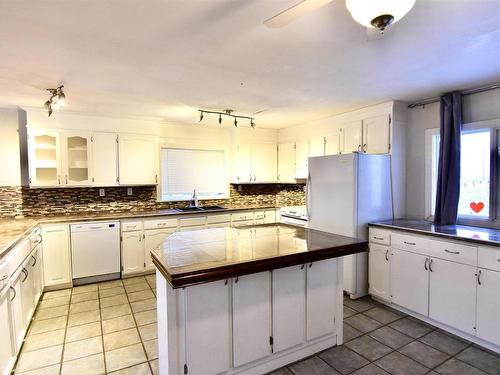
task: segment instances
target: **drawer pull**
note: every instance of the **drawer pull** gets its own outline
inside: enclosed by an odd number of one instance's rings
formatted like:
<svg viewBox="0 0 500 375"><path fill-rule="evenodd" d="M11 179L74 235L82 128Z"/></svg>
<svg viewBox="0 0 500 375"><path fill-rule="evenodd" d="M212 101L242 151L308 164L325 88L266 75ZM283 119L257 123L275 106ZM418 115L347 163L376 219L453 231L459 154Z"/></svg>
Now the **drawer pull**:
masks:
<svg viewBox="0 0 500 375"><path fill-rule="evenodd" d="M483 271L479 270L477 275L477 279L478 285L482 285L480 277L481 277L481 272Z"/></svg>
<svg viewBox="0 0 500 375"><path fill-rule="evenodd" d="M405 244L415 246L416 244L417 243L411 242L403 241Z"/></svg>
<svg viewBox="0 0 500 375"><path fill-rule="evenodd" d="M424 267L427 272L428 270L428 266L427 265L429 260L430 259L426 258L424 263Z"/></svg>
<svg viewBox="0 0 500 375"><path fill-rule="evenodd" d="M373 236L374 239L382 241L384 240L384 238L375 236Z"/></svg>
<svg viewBox="0 0 500 375"><path fill-rule="evenodd" d="M385 257L386 261L389 261L389 257L388 256L389 250L386 250Z"/></svg>
<svg viewBox="0 0 500 375"><path fill-rule="evenodd" d="M445 252L450 254L454 254L457 255L461 253L458 251L450 251L452 250L445 249Z"/></svg>
<svg viewBox="0 0 500 375"><path fill-rule="evenodd" d="M4 276L0 277L0 281L5 281L8 277L8 275L2 275Z"/></svg>
<svg viewBox="0 0 500 375"><path fill-rule="evenodd" d="M433 271L432 267L433 259L430 259L429 266L429 267L430 272L434 272Z"/></svg>

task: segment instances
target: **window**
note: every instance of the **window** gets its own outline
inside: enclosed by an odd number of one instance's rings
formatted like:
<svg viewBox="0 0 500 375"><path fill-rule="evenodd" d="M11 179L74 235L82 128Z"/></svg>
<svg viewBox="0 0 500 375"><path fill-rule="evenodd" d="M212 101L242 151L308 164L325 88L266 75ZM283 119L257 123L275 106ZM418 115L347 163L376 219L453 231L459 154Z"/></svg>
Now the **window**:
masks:
<svg viewBox="0 0 500 375"><path fill-rule="evenodd" d="M161 201L174 201L191 200L195 188L199 199L221 199L228 198L229 194L228 190L229 186L227 181L226 172L226 160L224 150L218 150L182 149L175 148L161 148Z"/></svg>
<svg viewBox="0 0 500 375"><path fill-rule="evenodd" d="M482 130L464 131L461 137L461 149L460 194L458 209L458 213L459 219L470 220L482 219L486 220L490 218L490 186L491 142L489 129L480 129ZM429 148L431 152L429 163L431 163L430 180L431 184L430 191L430 214L434 215L438 172L439 149L440 137L439 133L435 131L428 132L430 139L430 143Z"/></svg>

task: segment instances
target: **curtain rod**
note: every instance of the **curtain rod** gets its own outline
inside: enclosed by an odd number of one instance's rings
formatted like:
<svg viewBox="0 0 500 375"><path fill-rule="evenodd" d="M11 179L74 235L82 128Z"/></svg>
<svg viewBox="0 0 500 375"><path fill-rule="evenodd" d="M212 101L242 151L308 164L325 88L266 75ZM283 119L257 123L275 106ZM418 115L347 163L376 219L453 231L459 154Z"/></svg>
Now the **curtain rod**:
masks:
<svg viewBox="0 0 500 375"><path fill-rule="evenodd" d="M482 92L493 90L499 88L500 88L500 83L495 83L497 84L493 84L486 86L461 91L462 96L463 95L469 95ZM425 99L408 105L408 108L414 108L419 106L423 106L440 101L440 97L432 97L434 98Z"/></svg>

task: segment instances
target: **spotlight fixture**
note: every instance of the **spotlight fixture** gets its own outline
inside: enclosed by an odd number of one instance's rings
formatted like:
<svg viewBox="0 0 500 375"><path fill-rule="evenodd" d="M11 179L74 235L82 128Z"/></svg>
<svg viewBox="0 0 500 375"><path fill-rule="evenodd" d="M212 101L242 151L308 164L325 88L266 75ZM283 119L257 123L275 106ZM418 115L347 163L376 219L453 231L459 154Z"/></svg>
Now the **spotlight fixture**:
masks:
<svg viewBox="0 0 500 375"><path fill-rule="evenodd" d="M198 123L202 121L204 117L204 114L215 114L219 116L218 120L219 124L223 124L222 123L223 116L226 116L234 118L234 126L238 128L238 119L242 119L249 120L250 122L250 126L254 129L256 125L253 117L241 115L235 115L233 114L233 110L228 109L221 111L215 111L205 110L199 109L200 115Z"/></svg>
<svg viewBox="0 0 500 375"><path fill-rule="evenodd" d="M66 97L63 91L62 92L63 85L60 85L60 86L54 89L52 88L46 89L51 95L48 100L44 103L44 107L47 111L48 113L49 118L53 112L53 109L58 110L63 106L65 105L65 99Z"/></svg>

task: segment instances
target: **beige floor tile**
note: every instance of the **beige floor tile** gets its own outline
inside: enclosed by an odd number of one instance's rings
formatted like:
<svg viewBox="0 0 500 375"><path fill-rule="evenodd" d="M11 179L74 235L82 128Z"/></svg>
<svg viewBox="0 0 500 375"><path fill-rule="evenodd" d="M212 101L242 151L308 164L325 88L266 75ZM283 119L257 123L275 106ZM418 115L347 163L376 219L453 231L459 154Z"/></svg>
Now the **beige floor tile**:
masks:
<svg viewBox="0 0 500 375"><path fill-rule="evenodd" d="M117 349L123 347L132 345L141 342L138 332L136 327L129 329L106 334L103 336L104 340L104 347L105 351L109 351Z"/></svg>
<svg viewBox="0 0 500 375"><path fill-rule="evenodd" d="M48 308L38 309L35 315L35 320L40 320L58 317L67 315L69 310L69 305L64 305L60 306Z"/></svg>
<svg viewBox="0 0 500 375"><path fill-rule="evenodd" d="M57 365L53 365L46 367L28 371L26 372L18 372L16 371L15 375L59 375L60 369L60 364L55 364Z"/></svg>
<svg viewBox="0 0 500 375"><path fill-rule="evenodd" d="M153 373L155 375L159 374L159 364L157 359L149 362Z"/></svg>
<svg viewBox="0 0 500 375"><path fill-rule="evenodd" d="M146 341L151 340L157 338L157 323L152 323L154 324L150 324L138 327L139 332L141 337L143 341Z"/></svg>
<svg viewBox="0 0 500 375"><path fill-rule="evenodd" d="M71 288L67 288L69 289L66 289L54 291L47 292L43 294L42 300L52 299L53 298L57 298L61 297L70 296L71 294L72 289Z"/></svg>
<svg viewBox="0 0 500 375"><path fill-rule="evenodd" d="M69 342L81 340L101 335L101 322L94 322L86 324L72 327L68 327L67 331L66 336L65 342Z"/></svg>
<svg viewBox="0 0 500 375"><path fill-rule="evenodd" d="M33 321L32 326L31 324L30 334L35 334L47 332L52 331L59 329L65 328L66 326L67 316L63 316L61 317L53 318L42 320L37 320Z"/></svg>
<svg viewBox="0 0 500 375"><path fill-rule="evenodd" d="M102 353L98 354L63 363L61 375L100 375L105 373L104 361L104 357Z"/></svg>
<svg viewBox="0 0 500 375"><path fill-rule="evenodd" d="M16 372L22 372L60 363L63 345L58 345L38 350L26 352L21 353L21 355L16 366Z"/></svg>
<svg viewBox="0 0 500 375"><path fill-rule="evenodd" d="M141 364L130 367L110 373L110 374L115 375L151 375L150 365L146 362Z"/></svg>
<svg viewBox="0 0 500 375"><path fill-rule="evenodd" d="M126 285L131 285L137 283L139 283L145 280L145 277L143 276L137 276L139 277L126 278L122 280L123 284Z"/></svg>
<svg viewBox="0 0 500 375"><path fill-rule="evenodd" d="M70 314L78 313L83 312L95 310L99 310L99 301L97 300L91 300L93 301L88 301L75 303L70 305Z"/></svg>
<svg viewBox="0 0 500 375"><path fill-rule="evenodd" d="M128 299L127 299L126 295L120 295L122 294L114 296L103 298L100 299L100 303L102 308L105 307L109 307L128 303Z"/></svg>
<svg viewBox="0 0 500 375"><path fill-rule="evenodd" d="M149 360L153 360L158 358L158 339L148 341L144 342L144 345L148 359Z"/></svg>
<svg viewBox="0 0 500 375"><path fill-rule="evenodd" d="M74 294L71 299L71 304L73 304L81 302L96 300L98 299L98 295L97 291L89 291L91 292L87 292L76 294Z"/></svg>
<svg viewBox="0 0 500 375"><path fill-rule="evenodd" d="M152 291L150 290L146 290L144 291L143 291L128 293L128 297L130 302L134 302L148 299L153 298L155 297Z"/></svg>
<svg viewBox="0 0 500 375"><path fill-rule="evenodd" d="M125 293L125 288L122 286L118 286L120 287L117 287L106 289L99 290L99 296L102 300L102 298L110 297L118 295L124 295Z"/></svg>
<svg viewBox="0 0 500 375"><path fill-rule="evenodd" d="M150 285L144 280L143 282L139 282L134 284L126 285L125 288L127 292L128 293L129 293L146 290L150 290Z"/></svg>
<svg viewBox="0 0 500 375"><path fill-rule="evenodd" d="M120 369L124 368L141 363L146 361L146 357L143 348L142 344L137 344L114 350L105 353L107 371L111 372Z"/></svg>
<svg viewBox="0 0 500 375"><path fill-rule="evenodd" d="M101 311L102 319L105 320L110 319L112 318L126 315L131 314L131 310L129 304L124 304L120 305L102 308Z"/></svg>
<svg viewBox="0 0 500 375"><path fill-rule="evenodd" d="M84 285L75 287L73 288L72 293L74 295L88 292L97 291L97 284L87 284L89 285Z"/></svg>
<svg viewBox="0 0 500 375"><path fill-rule="evenodd" d="M132 315L126 315L120 317L114 318L107 320L103 320L102 325L103 329L103 333L106 334L135 327L136 325Z"/></svg>
<svg viewBox="0 0 500 375"><path fill-rule="evenodd" d="M109 281L103 282L98 284L98 288L99 290L103 290L116 287L123 286L122 280L111 280L113 281Z"/></svg>
<svg viewBox="0 0 500 375"><path fill-rule="evenodd" d="M71 327L75 326L89 323L93 322L100 321L100 310L95 310L91 311L87 311L78 313L70 314L68 317L68 326Z"/></svg>
<svg viewBox="0 0 500 375"><path fill-rule="evenodd" d="M40 303L38 308L40 309L51 308L59 306L68 305L70 301L70 296L68 295L69 296L57 297L58 298L43 299Z"/></svg>
<svg viewBox="0 0 500 375"><path fill-rule="evenodd" d="M78 341L71 342L65 344L64 349L63 362L65 362L89 356L95 354L102 353L103 351L102 337L100 336L90 338Z"/></svg>
<svg viewBox="0 0 500 375"><path fill-rule="evenodd" d="M134 316L136 320L137 325L140 326L156 322L157 320L156 310L148 310L142 312L134 313Z"/></svg>
<svg viewBox="0 0 500 375"><path fill-rule="evenodd" d="M139 312L156 309L157 306L156 299L154 298L144 300L131 303L131 307L133 312Z"/></svg>
<svg viewBox="0 0 500 375"><path fill-rule="evenodd" d="M32 334L28 335L26 339L22 350L24 352L36 350L52 346L63 344L64 340L65 329L58 329L58 330L37 334Z"/></svg>

